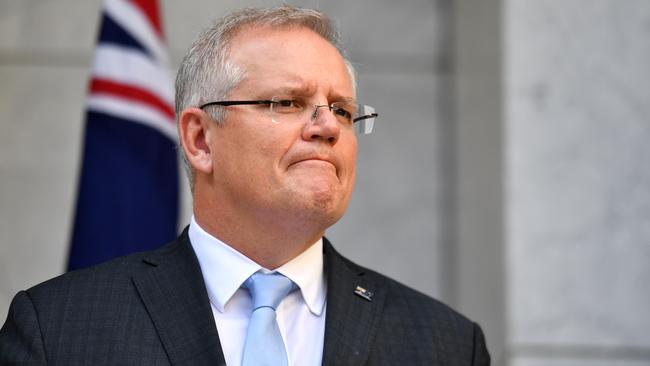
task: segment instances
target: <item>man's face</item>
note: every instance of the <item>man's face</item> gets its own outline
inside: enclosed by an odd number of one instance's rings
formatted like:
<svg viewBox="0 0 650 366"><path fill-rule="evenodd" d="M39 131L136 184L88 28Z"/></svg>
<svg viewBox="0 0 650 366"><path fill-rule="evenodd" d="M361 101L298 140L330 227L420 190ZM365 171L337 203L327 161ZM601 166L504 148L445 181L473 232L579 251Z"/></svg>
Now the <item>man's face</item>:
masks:
<svg viewBox="0 0 650 366"><path fill-rule="evenodd" d="M282 220L315 224L324 229L336 222L343 214L349 201L354 186L357 143L353 128L341 124L327 108L320 108L315 119L305 118L297 123L273 122L267 113L268 106L228 106L223 126L214 127L214 138L210 142L213 164L213 185L218 197L235 202L237 209L244 210L262 220L276 221L281 226ZM230 93L229 100L266 100L275 97L304 100L309 111L313 112L313 106L327 104L355 97L351 79L343 59L335 48L316 33L300 26L285 29L251 28L242 30L231 42L230 59L245 71L245 80Z"/></svg>

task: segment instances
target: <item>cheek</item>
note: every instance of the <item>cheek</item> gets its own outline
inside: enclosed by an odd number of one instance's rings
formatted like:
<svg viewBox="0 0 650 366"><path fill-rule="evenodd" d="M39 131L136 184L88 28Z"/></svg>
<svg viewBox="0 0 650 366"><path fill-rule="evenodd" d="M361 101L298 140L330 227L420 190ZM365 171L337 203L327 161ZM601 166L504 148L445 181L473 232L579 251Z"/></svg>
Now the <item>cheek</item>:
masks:
<svg viewBox="0 0 650 366"><path fill-rule="evenodd" d="M259 173L257 152L259 148L250 135L244 130L240 128L234 130L233 126L227 125L219 128L222 129L212 145L215 179L225 185L233 184L236 182L245 182L248 176ZM239 123L239 121L229 121L226 123Z"/></svg>
<svg viewBox="0 0 650 366"><path fill-rule="evenodd" d="M236 120L228 121L227 123L236 123L228 133L223 135L221 140L223 147L219 150L228 149L227 154L241 166L252 165L259 166L264 161L266 165L271 160L279 158L283 152L287 150L286 134L283 133L282 126L273 124L274 123L265 119L266 116L246 115Z"/></svg>
<svg viewBox="0 0 650 366"><path fill-rule="evenodd" d="M341 145L344 147L342 154L342 157L345 163L346 169L348 173L351 185L355 184L354 183L356 171L357 151L357 143L356 136L352 136L348 141L341 141L345 144Z"/></svg>
<svg viewBox="0 0 650 366"><path fill-rule="evenodd" d="M248 169L249 179L258 181L253 184L264 184L272 186L282 185L284 171L282 167L283 159L293 146L292 132L283 130L280 126L273 125L271 129L261 129L259 134L257 134L249 140L244 142L247 146L243 149L247 155L242 157L242 161Z"/></svg>

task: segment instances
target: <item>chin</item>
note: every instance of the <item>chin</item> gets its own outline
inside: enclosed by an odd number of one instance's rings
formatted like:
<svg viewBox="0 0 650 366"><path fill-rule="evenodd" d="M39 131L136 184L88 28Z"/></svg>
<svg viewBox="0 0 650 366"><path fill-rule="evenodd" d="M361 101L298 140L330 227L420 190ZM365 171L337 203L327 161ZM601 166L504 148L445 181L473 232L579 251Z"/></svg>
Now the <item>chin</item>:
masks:
<svg viewBox="0 0 650 366"><path fill-rule="evenodd" d="M346 205L342 200L342 195L329 189L327 190L313 190L306 192L293 192L292 196L289 200L287 207L288 210L294 210L294 214L302 220L312 222L320 222L325 229L339 220L345 210Z"/></svg>
<svg viewBox="0 0 650 366"><path fill-rule="evenodd" d="M297 180L293 180L284 186L285 207L289 210L295 210L294 217L300 217L310 221L316 220L333 224L342 216L347 206L350 194L348 194L345 185L329 176L310 176Z"/></svg>

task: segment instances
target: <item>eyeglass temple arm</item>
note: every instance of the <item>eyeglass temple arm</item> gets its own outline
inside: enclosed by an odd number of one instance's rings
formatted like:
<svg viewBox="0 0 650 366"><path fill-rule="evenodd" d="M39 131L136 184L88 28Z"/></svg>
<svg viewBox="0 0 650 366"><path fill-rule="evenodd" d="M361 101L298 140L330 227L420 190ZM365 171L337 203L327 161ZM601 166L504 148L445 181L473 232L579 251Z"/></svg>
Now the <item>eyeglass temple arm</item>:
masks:
<svg viewBox="0 0 650 366"><path fill-rule="evenodd" d="M370 114L358 117L353 120L353 122L357 122L358 121L373 118L379 117L377 113L372 113Z"/></svg>

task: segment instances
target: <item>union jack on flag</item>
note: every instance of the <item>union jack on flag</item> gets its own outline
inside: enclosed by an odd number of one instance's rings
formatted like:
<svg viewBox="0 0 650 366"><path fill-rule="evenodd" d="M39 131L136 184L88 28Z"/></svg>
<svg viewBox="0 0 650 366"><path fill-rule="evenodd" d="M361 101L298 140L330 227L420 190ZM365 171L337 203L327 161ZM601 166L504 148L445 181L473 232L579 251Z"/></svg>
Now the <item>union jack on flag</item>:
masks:
<svg viewBox="0 0 650 366"><path fill-rule="evenodd" d="M85 267L131 252L155 248L175 238L178 212L178 174L176 144L177 136L173 103L173 89L168 68L169 61L164 41L157 0L105 0L87 100L86 120L82 164L68 266L69 270Z"/></svg>

